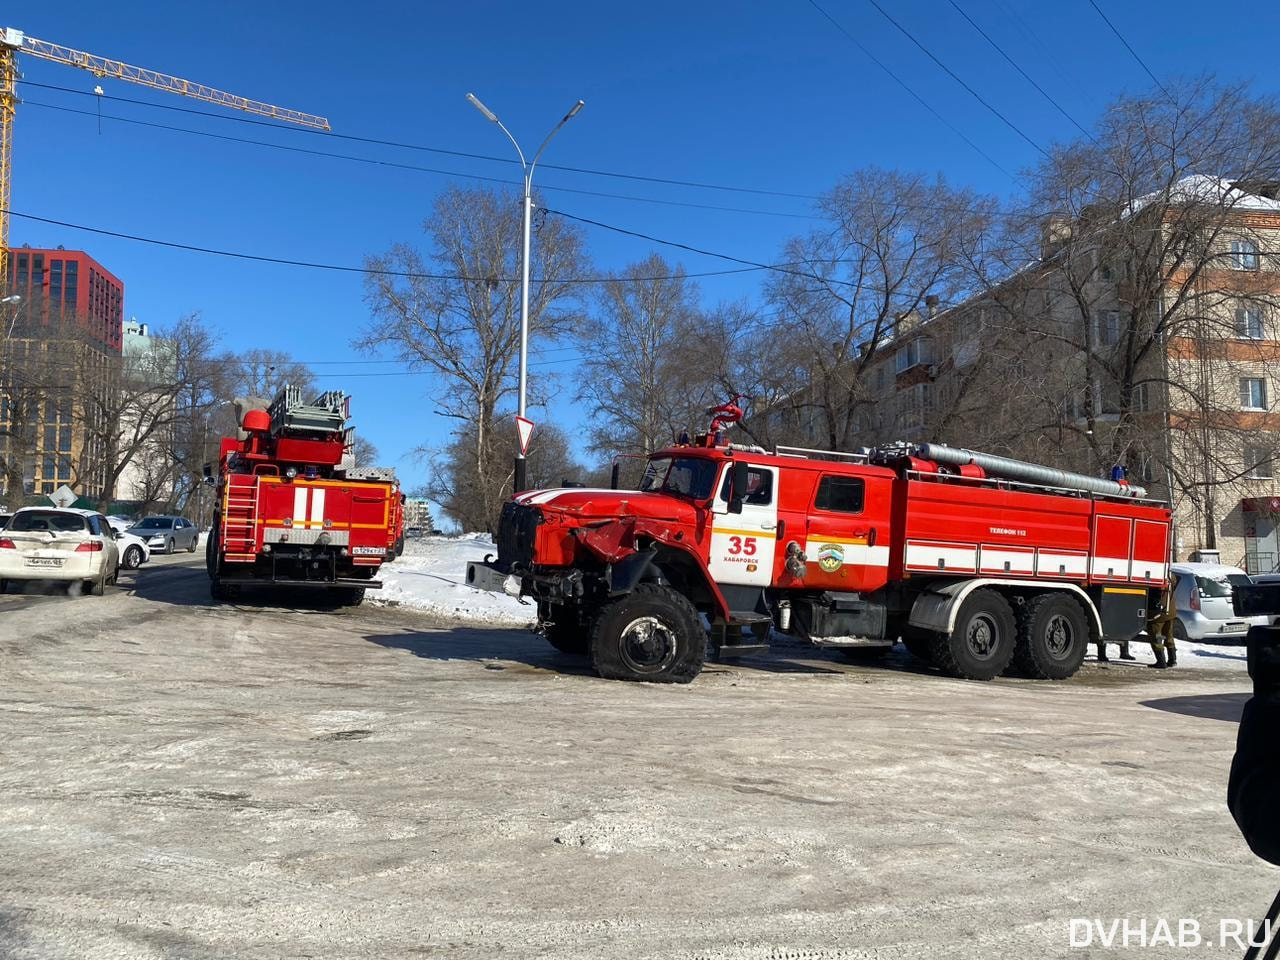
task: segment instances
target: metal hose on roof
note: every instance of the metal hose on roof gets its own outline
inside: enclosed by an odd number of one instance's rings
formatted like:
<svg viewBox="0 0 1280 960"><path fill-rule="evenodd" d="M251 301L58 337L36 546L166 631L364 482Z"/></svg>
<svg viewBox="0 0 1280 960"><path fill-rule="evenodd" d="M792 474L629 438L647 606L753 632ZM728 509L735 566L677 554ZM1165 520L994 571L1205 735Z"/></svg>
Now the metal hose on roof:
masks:
<svg viewBox="0 0 1280 960"><path fill-rule="evenodd" d="M1112 496L1141 498L1146 496L1146 488L1135 485L1123 485L1115 481L1085 475L989 454L980 453L960 448L953 448L940 444L927 443L920 446L918 454L921 458L952 466L977 465L993 477L1022 480L1047 486L1085 491Z"/></svg>

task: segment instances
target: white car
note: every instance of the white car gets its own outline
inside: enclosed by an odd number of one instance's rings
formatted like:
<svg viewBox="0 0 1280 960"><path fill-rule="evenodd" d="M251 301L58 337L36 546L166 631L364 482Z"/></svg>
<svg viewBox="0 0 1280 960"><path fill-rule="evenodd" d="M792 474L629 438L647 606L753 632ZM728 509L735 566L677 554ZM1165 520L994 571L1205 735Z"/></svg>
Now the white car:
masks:
<svg viewBox="0 0 1280 960"><path fill-rule="evenodd" d="M115 537L104 517L90 511L42 507L28 507L17 510L0 535L0 592L4 592L11 580L82 582L93 595L102 596L107 584L117 582L121 556Z"/></svg>
<svg viewBox="0 0 1280 960"><path fill-rule="evenodd" d="M105 519L114 532L121 558L120 565L122 569L131 570L136 569L150 560L150 548L145 540L128 532L133 525L133 521L121 516L107 515ZM93 511L80 511L88 514Z"/></svg>

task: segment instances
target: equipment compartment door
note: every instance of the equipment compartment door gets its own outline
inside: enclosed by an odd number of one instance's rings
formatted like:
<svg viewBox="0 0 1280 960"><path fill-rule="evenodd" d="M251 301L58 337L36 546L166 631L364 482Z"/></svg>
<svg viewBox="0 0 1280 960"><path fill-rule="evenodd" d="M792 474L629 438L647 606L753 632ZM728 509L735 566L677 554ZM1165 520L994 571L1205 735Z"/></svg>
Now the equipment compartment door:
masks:
<svg viewBox="0 0 1280 960"><path fill-rule="evenodd" d="M716 583L768 586L772 578L776 545L778 517L778 467L750 464L748 470L748 485L742 499L741 513L728 513L728 502L731 468L726 470L715 499L709 558L709 570Z"/></svg>

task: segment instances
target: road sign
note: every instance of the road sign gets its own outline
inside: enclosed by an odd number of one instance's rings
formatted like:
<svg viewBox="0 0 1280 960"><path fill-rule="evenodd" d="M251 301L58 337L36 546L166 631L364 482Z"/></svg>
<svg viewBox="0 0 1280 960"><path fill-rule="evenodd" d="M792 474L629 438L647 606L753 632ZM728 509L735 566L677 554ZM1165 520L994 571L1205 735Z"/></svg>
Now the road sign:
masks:
<svg viewBox="0 0 1280 960"><path fill-rule="evenodd" d="M51 494L47 495L54 505L61 508L68 508L78 500L78 495L67 485L63 484Z"/></svg>
<svg viewBox="0 0 1280 960"><path fill-rule="evenodd" d="M535 426L534 422L523 417L517 416L516 419L517 435L520 452L522 456L526 454Z"/></svg>

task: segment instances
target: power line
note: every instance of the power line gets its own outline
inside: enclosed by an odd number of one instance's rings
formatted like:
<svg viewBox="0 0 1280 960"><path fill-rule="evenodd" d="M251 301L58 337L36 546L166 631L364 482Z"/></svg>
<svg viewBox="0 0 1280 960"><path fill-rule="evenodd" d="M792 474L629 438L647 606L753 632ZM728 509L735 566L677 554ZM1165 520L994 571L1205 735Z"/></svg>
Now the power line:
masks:
<svg viewBox="0 0 1280 960"><path fill-rule="evenodd" d="M456 178L468 179L510 186L518 186L513 181L480 175L337 153L238 137L90 111L37 101L25 100L25 105L146 127L235 143L260 146L283 151ZM594 197L716 211L809 220L819 219L813 215L722 206L631 195L624 195L566 187L544 186L539 189L548 192L562 192Z"/></svg>
<svg viewBox="0 0 1280 960"><path fill-rule="evenodd" d="M152 108L169 110L213 119L239 122L289 132L375 145L385 146L510 165L517 162L511 158L479 154L445 148L351 135L278 124L234 114L215 113L176 105L103 94L107 99ZM666 185L813 201L820 198L811 195L766 189L744 187L663 177L630 174L546 163L540 163L541 168L573 173ZM58 85L45 84L19 79L20 84L84 96L100 96L91 92Z"/></svg>
<svg viewBox="0 0 1280 960"><path fill-rule="evenodd" d="M272 264L333 271L398 277L410 279L451 280L474 282L517 283L515 278L476 277L463 275L420 273L314 262L250 254L140 236L26 214L10 210L9 216L110 237L197 253ZM766 265L754 264L741 269L674 274L640 278L629 278L627 282L639 282L733 275L775 268ZM589 277L585 278L568 278L559 282L582 284L616 282L616 277ZM535 282L544 282L544 278L534 278Z"/></svg>
<svg viewBox="0 0 1280 960"><path fill-rule="evenodd" d="M998 118L1036 150L1047 157L1047 152L1035 141L1020 128L979 94L927 48L897 20L893 17L875 0L867 0L878 12L901 32L918 48L989 111Z"/></svg>
<svg viewBox="0 0 1280 960"><path fill-rule="evenodd" d="M949 130L969 146L989 163L1007 177L1013 179L1014 175L1005 168L948 120L900 77L876 56L836 19L814 0L809 0L810 4L858 49Z"/></svg>
<svg viewBox="0 0 1280 960"><path fill-rule="evenodd" d="M684 250L696 254L747 265L753 269L767 270L838 285L856 287L854 282L823 277L813 273L792 269L784 264L766 264L712 251L675 241L665 240L646 234L548 208L546 212L571 220L662 245Z"/></svg>
<svg viewBox="0 0 1280 960"><path fill-rule="evenodd" d="M1053 106L1085 136L1093 142L1093 137L1066 109L1046 91L977 23L959 5L955 0L949 0L950 4L1005 60Z"/></svg>
<svg viewBox="0 0 1280 960"><path fill-rule="evenodd" d="M1112 22L1094 0L1089 0L1090 4L1123 45L1151 79L1170 101L1174 101L1173 97Z"/></svg>

